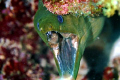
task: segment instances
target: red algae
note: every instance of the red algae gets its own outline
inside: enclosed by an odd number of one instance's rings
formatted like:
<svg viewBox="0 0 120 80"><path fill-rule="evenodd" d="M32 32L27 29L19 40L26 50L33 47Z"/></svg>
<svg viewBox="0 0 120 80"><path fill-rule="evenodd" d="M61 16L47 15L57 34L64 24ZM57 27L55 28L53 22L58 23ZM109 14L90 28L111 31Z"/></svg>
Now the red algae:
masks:
<svg viewBox="0 0 120 80"><path fill-rule="evenodd" d="M51 12L55 14L62 15L68 14L71 13L76 14L76 13L80 15L84 15L82 14L87 15L94 13L95 13L99 10L96 10L100 8L96 5L98 4L94 4L98 2L98 0L43 0L43 3L46 8Z"/></svg>

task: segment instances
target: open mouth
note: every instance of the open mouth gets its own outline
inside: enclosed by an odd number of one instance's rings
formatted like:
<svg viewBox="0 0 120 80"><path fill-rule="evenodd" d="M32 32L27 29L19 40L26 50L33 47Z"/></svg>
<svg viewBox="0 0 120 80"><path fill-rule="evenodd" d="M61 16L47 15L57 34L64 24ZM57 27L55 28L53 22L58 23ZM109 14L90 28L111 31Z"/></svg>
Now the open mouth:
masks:
<svg viewBox="0 0 120 80"><path fill-rule="evenodd" d="M68 33L61 33L54 31L50 31L46 33L48 42L53 51L58 63L58 65L61 71L61 76L66 75L72 75L73 73L74 67L76 56L76 55L78 48L79 40L78 36L74 35L76 34Z"/></svg>

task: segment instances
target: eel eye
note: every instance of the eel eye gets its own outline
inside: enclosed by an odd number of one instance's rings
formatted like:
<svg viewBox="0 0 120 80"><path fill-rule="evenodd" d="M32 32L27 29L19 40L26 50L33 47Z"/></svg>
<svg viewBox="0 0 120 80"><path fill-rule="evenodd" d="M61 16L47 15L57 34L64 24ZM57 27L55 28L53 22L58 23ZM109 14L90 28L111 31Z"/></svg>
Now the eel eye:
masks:
<svg viewBox="0 0 120 80"><path fill-rule="evenodd" d="M59 23L63 23L63 17L61 15L57 15L57 16Z"/></svg>
<svg viewBox="0 0 120 80"><path fill-rule="evenodd" d="M37 23L37 29L40 30L39 25L39 23Z"/></svg>

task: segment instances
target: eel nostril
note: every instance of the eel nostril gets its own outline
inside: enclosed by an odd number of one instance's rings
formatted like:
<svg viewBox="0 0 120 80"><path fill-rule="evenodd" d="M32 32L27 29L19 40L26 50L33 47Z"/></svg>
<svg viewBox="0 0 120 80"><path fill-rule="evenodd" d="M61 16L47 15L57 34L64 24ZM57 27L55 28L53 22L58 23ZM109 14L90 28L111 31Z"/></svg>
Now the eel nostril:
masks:
<svg viewBox="0 0 120 80"><path fill-rule="evenodd" d="M52 35L51 31L50 31L46 33L48 41L50 40Z"/></svg>

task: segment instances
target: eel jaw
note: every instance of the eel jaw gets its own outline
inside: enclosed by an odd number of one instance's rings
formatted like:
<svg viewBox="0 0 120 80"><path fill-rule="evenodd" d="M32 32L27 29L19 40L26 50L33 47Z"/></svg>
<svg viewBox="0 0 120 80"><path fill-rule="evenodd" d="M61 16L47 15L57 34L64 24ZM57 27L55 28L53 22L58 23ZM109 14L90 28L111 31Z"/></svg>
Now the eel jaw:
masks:
<svg viewBox="0 0 120 80"><path fill-rule="evenodd" d="M54 56L56 63L57 67L61 77L63 78L64 77L69 77L71 78L75 76L74 73L76 73L76 70L75 69L77 65L79 68L79 63L78 65L79 61L80 61L80 59L77 59L78 60L76 63L76 56L77 55L79 55L78 51L79 49L78 50L79 42L79 37L77 35L70 33L61 33L54 31L50 31L46 33L49 46L52 48L54 55ZM79 58L78 56L77 57Z"/></svg>

